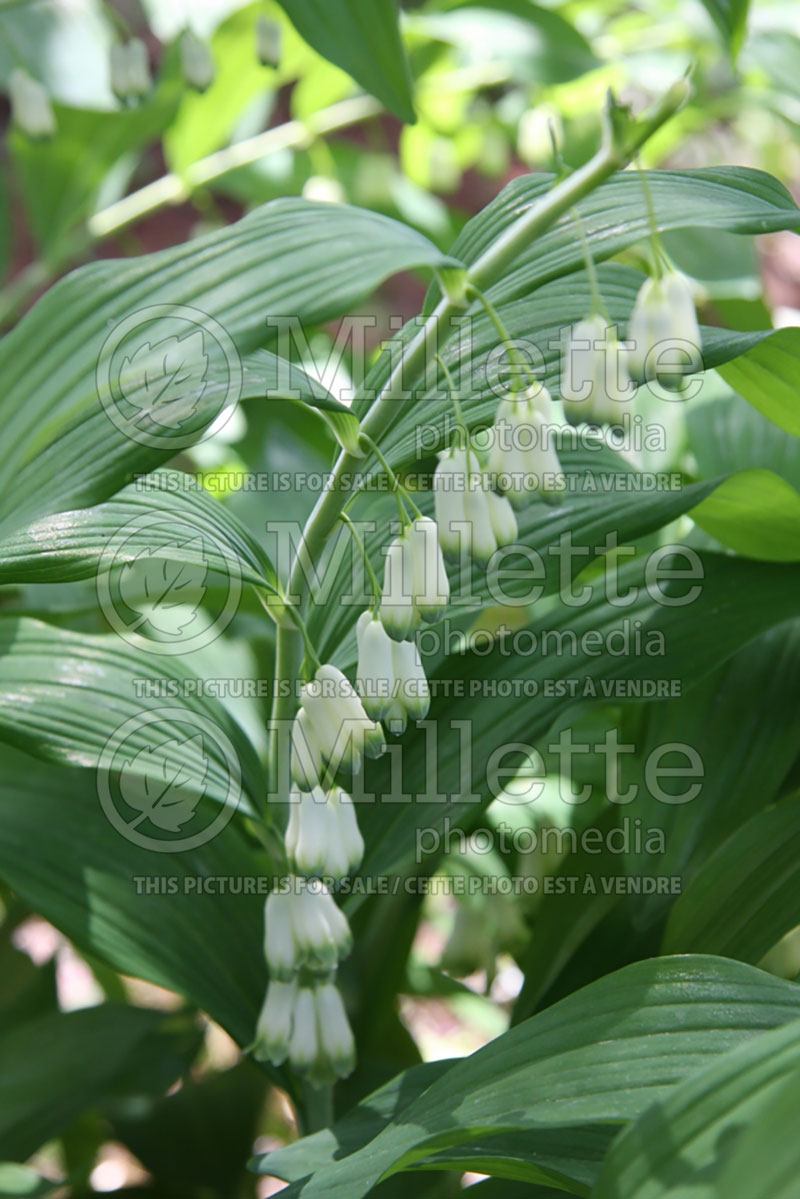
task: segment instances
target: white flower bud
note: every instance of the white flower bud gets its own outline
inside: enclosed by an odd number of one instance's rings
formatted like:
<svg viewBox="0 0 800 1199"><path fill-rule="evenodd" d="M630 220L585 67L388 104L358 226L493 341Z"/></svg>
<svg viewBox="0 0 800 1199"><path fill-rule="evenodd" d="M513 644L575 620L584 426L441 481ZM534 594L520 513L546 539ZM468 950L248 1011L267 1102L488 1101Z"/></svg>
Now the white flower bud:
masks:
<svg viewBox="0 0 800 1199"><path fill-rule="evenodd" d="M291 777L302 790L309 791L320 782L324 772L324 762L321 748L306 708L300 707L293 723L291 737Z"/></svg>
<svg viewBox="0 0 800 1199"><path fill-rule="evenodd" d="M546 495L560 492L564 490L566 483L556 449L552 439L553 426L547 426L538 413L534 413L532 425L536 436L534 445L526 453L527 470L538 479L538 489L541 494Z"/></svg>
<svg viewBox="0 0 800 1199"><path fill-rule="evenodd" d="M396 691L396 697L406 714L413 720L420 720L426 718L430 705L430 690L418 648L414 642L394 643L393 650L393 663Z"/></svg>
<svg viewBox="0 0 800 1199"><path fill-rule="evenodd" d="M200 92L206 91L211 85L215 76L215 66L209 45L201 39L190 29L185 29L179 40L179 48L182 72L185 80L191 87Z"/></svg>
<svg viewBox="0 0 800 1199"><path fill-rule="evenodd" d="M387 713L391 704L393 682L392 663L392 647L395 643L386 632L380 620L375 619L370 611L365 611L360 616L357 623L358 662L356 683L365 711L374 720L381 720Z"/></svg>
<svg viewBox="0 0 800 1199"><path fill-rule="evenodd" d="M151 89L151 79L147 49L142 39L134 38L125 44L115 43L110 47L110 73L112 90L119 99L123 100L144 95Z"/></svg>
<svg viewBox="0 0 800 1199"><path fill-rule="evenodd" d="M657 379L663 386L679 386L682 375L702 370L701 335L690 287L685 278L676 272L669 271L659 279L651 278L645 280L637 296L628 327L628 339L632 344L629 357L630 375L639 381Z"/></svg>
<svg viewBox="0 0 800 1199"><path fill-rule="evenodd" d="M293 1025L297 993L297 983L294 979L290 982L283 982L272 979L269 983L257 1025L253 1055L256 1061L269 1061L276 1066L280 1066L288 1057Z"/></svg>
<svg viewBox="0 0 800 1199"><path fill-rule="evenodd" d="M632 398L635 389L628 372L626 352L617 340L615 327L608 325L604 316L596 313L573 326L563 354L560 385L566 415L573 424L583 420L595 423L618 423L624 410L621 405Z"/></svg>
<svg viewBox="0 0 800 1199"><path fill-rule="evenodd" d="M293 1068L301 1072L310 1071L317 1061L319 1054L318 1034L314 991L309 987L300 987L297 993L294 1007L292 1032L289 1047L289 1059Z"/></svg>
<svg viewBox="0 0 800 1199"><path fill-rule="evenodd" d="M271 976L276 979L291 980L299 962L292 927L291 905L292 895L273 892L266 898L265 913L264 945L266 962Z"/></svg>
<svg viewBox="0 0 800 1199"><path fill-rule="evenodd" d="M466 453L462 450L455 450L451 453L446 453L440 458L434 474L433 483L436 520L439 543L444 553L452 557L458 557L464 532L464 490L466 483Z"/></svg>
<svg viewBox="0 0 800 1199"><path fill-rule="evenodd" d="M309 794L294 789L290 794L290 811L285 840L287 853L298 874L344 879L359 865L363 855L363 840L360 835L352 801L341 788L335 787L327 794L317 786Z"/></svg>
<svg viewBox="0 0 800 1199"><path fill-rule="evenodd" d="M392 639L399 641L410 638L419 626L420 616L413 599L414 573L414 560L411 543L405 533L391 543L386 554L383 591L380 608L380 619L386 631Z"/></svg>
<svg viewBox="0 0 800 1199"><path fill-rule="evenodd" d="M329 801L333 806L338 822L338 833L348 864L348 872L358 869L363 858L364 850L364 841L359 829L354 804L350 796L340 788L334 788L330 794Z"/></svg>
<svg viewBox="0 0 800 1199"><path fill-rule="evenodd" d="M525 395L511 395L501 401L497 408L487 464L488 470L494 481L502 478L505 495L515 507L523 507L534 497L530 483L526 484L530 470L528 454L535 435L533 425L536 410Z"/></svg>
<svg viewBox="0 0 800 1199"><path fill-rule="evenodd" d="M350 950L352 939L346 919L326 887L319 881L293 878L291 890L270 893L265 903L265 956L271 977L288 982L302 967L318 973L329 973Z"/></svg>
<svg viewBox="0 0 800 1199"><path fill-rule="evenodd" d="M280 64L282 35L280 26L262 13L258 18L256 26L256 45L257 57L261 65L273 68L277 68Z"/></svg>
<svg viewBox="0 0 800 1199"><path fill-rule="evenodd" d="M492 531L496 540L498 547L515 544L518 536L518 526L513 509L508 499L487 490L487 501Z"/></svg>
<svg viewBox="0 0 800 1199"><path fill-rule="evenodd" d="M314 680L302 689L301 706L306 710L324 761L333 773L342 768L353 775L360 770L365 749L365 739L369 739L369 746L373 751L380 736L378 727L369 718L358 695L344 674L338 668L326 663L317 670Z"/></svg>
<svg viewBox="0 0 800 1199"><path fill-rule="evenodd" d="M10 74L8 81L8 89L13 121L19 129L33 139L43 139L51 137L56 133L56 122L49 93L45 87L22 68L15 68Z"/></svg>
<svg viewBox="0 0 800 1199"><path fill-rule="evenodd" d="M464 519L467 525L466 542L470 555L480 562L488 562L498 547L491 523L488 500L489 489L481 471L472 469L467 474L467 485L464 495Z"/></svg>
<svg viewBox="0 0 800 1199"><path fill-rule="evenodd" d="M415 519L407 535L411 547L412 569L413 601L423 620L430 622L437 619L448 603L450 594L449 582L439 541L437 523L429 517Z"/></svg>
<svg viewBox="0 0 800 1199"><path fill-rule="evenodd" d="M315 1001L317 1020L317 1029L321 1055L330 1066L335 1077L346 1078L353 1070L355 1063L355 1043L340 993L337 987L331 983L324 983L315 988Z"/></svg>

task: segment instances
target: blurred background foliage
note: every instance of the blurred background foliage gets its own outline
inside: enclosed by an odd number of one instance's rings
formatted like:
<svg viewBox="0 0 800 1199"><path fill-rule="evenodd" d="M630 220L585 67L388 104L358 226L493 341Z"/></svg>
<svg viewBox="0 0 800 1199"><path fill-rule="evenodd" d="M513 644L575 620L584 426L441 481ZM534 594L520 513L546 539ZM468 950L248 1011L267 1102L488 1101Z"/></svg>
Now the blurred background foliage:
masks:
<svg viewBox="0 0 800 1199"><path fill-rule="evenodd" d="M402 34L411 69L416 121L408 124L305 41L279 5L268 0L148 0L103 4L96 0L0 0L0 91L21 67L52 97L56 132L43 140L28 136L2 100L3 170L0 180L0 320L6 329L57 276L90 259L134 255L186 241L275 197L291 195L364 206L411 224L444 248L511 178L554 167L553 143L569 168L585 162L597 145L606 89L641 107L689 69L695 90L690 104L644 149L644 165L685 168L738 164L765 169L800 196L800 41L795 0L666 0L414 0L403 5ZM121 1190L134 1197L271 1194L284 1185L244 1170L254 1142L262 1154L298 1132L286 1095L246 1060L227 1035L168 991L131 979L83 955L10 891L3 890L0 932L0 1160L33 1164L0 1166L0 1195L48 1195L67 1177L73 1195ZM480 894L459 900L443 895L362 908L356 916L356 949L343 983L370 996L359 1009L360 1071L341 1088L342 1111L404 1065L471 1052L520 1019L608 969L657 951L666 915L655 901L634 917L626 899L604 896L575 908L571 941L548 932L553 899ZM718 232L687 230L664 238L671 256L698 284L705 321L744 330L799 323L800 251L790 233L753 241ZM713 377L692 409L671 405L669 449L642 467L679 470L689 482L746 466L773 470L796 492L800 489L798 444ZM266 520L262 496L236 490L236 471L327 470L335 444L325 426L288 404L239 410L220 435L185 453L176 465L214 477L218 493L259 536ZM735 706L743 685L765 697L774 683L758 667L772 651L767 637L754 651L743 651L680 704L602 704L572 719L574 734L599 744L606 729L622 727L644 745L665 725L697 729L709 707L725 716L703 726L707 755L723 763L733 728L746 737L746 713ZM590 785L592 800L580 807L563 805L551 778L538 804L493 805L486 824L513 821L518 828L583 827L607 814L607 782L600 753L576 758L571 786ZM272 630L253 600L245 600L227 636L190 663L199 674L251 677L271 677ZM77 630L101 631L91 583L4 590L4 602ZM444 855L442 875L557 878L561 855L491 851L468 843ZM137 99L116 99L109 74L110 48L134 35L145 42L153 84ZM425 282L406 274L385 284L373 301L376 347L392 316L410 317L421 308ZM791 791L800 776L793 729L776 729L766 749L778 764L761 804ZM53 1109L34 1127L25 1114L25 1078L51 1037L60 1050L47 1058ZM210 50L214 77L203 92L187 84L180 45L188 29ZM700 828L681 836L681 809L673 810L680 852L668 867L673 874L705 860L716 841ZM793 934L753 953L787 977L800 970L800 944ZM264 701L228 700L263 756ZM276 497L268 519L304 520L314 495L296 491ZM459 1193L461 1174L420 1173L413 1184L423 1194ZM309 330L311 351L321 372L336 341L335 325ZM657 535L664 542L679 532L700 547L718 543L684 517ZM780 643L786 704L794 703L796 646ZM745 824L747 796L726 807L726 834ZM393 973L373 948L389 935L395 948ZM380 1187L381 1195L405 1194L404 1177ZM557 928L570 922L561 897ZM60 786L48 768L40 787Z"/></svg>

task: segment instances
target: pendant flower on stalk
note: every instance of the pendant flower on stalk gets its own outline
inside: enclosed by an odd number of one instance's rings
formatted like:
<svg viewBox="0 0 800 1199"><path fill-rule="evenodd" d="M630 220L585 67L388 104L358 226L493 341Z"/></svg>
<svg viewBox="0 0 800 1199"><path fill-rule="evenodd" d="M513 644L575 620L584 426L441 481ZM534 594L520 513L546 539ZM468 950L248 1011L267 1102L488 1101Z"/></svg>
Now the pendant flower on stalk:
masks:
<svg viewBox="0 0 800 1199"><path fill-rule="evenodd" d="M109 63L112 92L121 100L135 99L147 94L151 87L151 79L147 49L144 42L138 38L133 38L125 43L115 43L110 47Z"/></svg>
<svg viewBox="0 0 800 1199"><path fill-rule="evenodd" d="M357 693L345 675L330 663L319 667L313 680L302 687L300 705L292 730L292 777L303 790L311 790L341 769L352 776L361 769L364 756L379 757L386 748L381 726L369 718Z"/></svg>
<svg viewBox="0 0 800 1199"><path fill-rule="evenodd" d="M490 489L488 479L472 449L454 448L441 457L434 475L434 496L440 544L445 554L458 557L463 546L470 556L481 562L487 562L500 546L514 543L517 536L516 520L507 498L494 495Z"/></svg>
<svg viewBox="0 0 800 1199"><path fill-rule="evenodd" d="M548 495L563 489L563 473L553 441L552 400L545 386L531 386L521 395L511 394L501 401L497 408L487 466L492 482L498 482L502 491L516 508L524 507L532 498L534 492Z"/></svg>
<svg viewBox="0 0 800 1199"><path fill-rule="evenodd" d="M674 270L668 270L659 278L648 278L641 286L632 311L628 328L628 341L631 345L629 361L630 376L641 382L657 379L666 388L680 388L683 376L703 369L701 350L701 336L691 289L686 278Z"/></svg>
<svg viewBox="0 0 800 1199"><path fill-rule="evenodd" d="M635 390L628 371L627 352L616 336L616 328L600 313L596 312L572 327L565 345L561 366L560 391L567 417L573 425L583 421L596 424L607 423L618 424L624 411L622 405L631 399Z"/></svg>
<svg viewBox="0 0 800 1199"><path fill-rule="evenodd" d="M265 1001L258 1021L253 1055L257 1061L269 1061L277 1067L288 1060L293 1068L306 1075L312 1083L319 1085L347 1077L355 1066L355 1048L353 1036L339 991L333 982L327 981L308 986L272 980L269 984Z"/></svg>
<svg viewBox="0 0 800 1199"><path fill-rule="evenodd" d="M56 132L56 122L49 93L45 87L25 70L17 67L12 70L8 79L8 91L13 123L31 139L44 139L52 137Z"/></svg>
<svg viewBox="0 0 800 1199"><path fill-rule="evenodd" d="M298 874L328 878L339 880L345 878L360 865L364 850L364 843L359 830L353 801L340 787L334 787L326 793L321 787L315 787L309 792L292 789L289 799L289 817L285 839L285 847L291 863Z"/></svg>
<svg viewBox="0 0 800 1199"><path fill-rule="evenodd" d="M357 625L358 654L357 687L365 707L373 715L379 712L390 732L399 736L405 731L408 719L421 720L427 715L430 704L430 690L418 648L414 641L396 641L389 637L380 621L374 619L370 611L365 611L359 618Z"/></svg>
<svg viewBox="0 0 800 1199"><path fill-rule="evenodd" d="M386 557L383 589L380 608L380 620L389 636L396 641L408 640L418 629L422 620L429 622L437 619L449 602L450 588L439 540L437 523L429 517L418 517L390 544Z"/></svg>
<svg viewBox="0 0 800 1199"><path fill-rule="evenodd" d="M270 892L265 905L264 942L265 957L271 977L288 983L301 968L316 973L329 973L350 951L352 939L347 920L336 904L330 892L322 882L294 877L288 890Z"/></svg>

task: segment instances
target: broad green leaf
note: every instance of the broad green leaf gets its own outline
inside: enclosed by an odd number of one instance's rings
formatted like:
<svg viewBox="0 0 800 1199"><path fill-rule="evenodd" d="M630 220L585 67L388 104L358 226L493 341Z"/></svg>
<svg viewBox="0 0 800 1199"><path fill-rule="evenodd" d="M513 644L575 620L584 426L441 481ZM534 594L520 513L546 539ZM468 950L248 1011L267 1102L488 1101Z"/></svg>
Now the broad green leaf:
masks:
<svg viewBox="0 0 800 1199"><path fill-rule="evenodd" d="M796 436L800 435L800 406L797 399L797 380L800 369L800 332L792 327L775 331L740 357L720 367L719 372L730 386L779 427Z"/></svg>
<svg viewBox="0 0 800 1199"><path fill-rule="evenodd" d="M274 870L271 862L247 842L234 820L202 847L162 855L124 838L109 822L99 803L94 771L39 762L5 748L0 769L0 876L21 898L74 942L80 950L120 971L175 991L209 1014L243 1046L250 1042L266 982L262 943L263 896L258 887ZM204 797L200 807L213 813L213 805Z"/></svg>
<svg viewBox="0 0 800 1199"><path fill-rule="evenodd" d="M715 478L737 470L752 469L772 471L800 492L800 439L780 428L740 396L732 392L725 383L706 377L703 389L697 400L686 405L686 424L690 448L696 460L701 478Z"/></svg>
<svg viewBox="0 0 800 1199"><path fill-rule="evenodd" d="M399 13L397 0L337 0L335 7L323 0L280 0L281 5L303 38L322 55L344 70L404 121L414 121L412 84L398 24Z"/></svg>
<svg viewBox="0 0 800 1199"><path fill-rule="evenodd" d="M0 583L63 582L94 577L97 572L154 557L173 563L197 565L271 591L278 591L278 581L268 557L240 521L192 477L179 471L161 471L148 475L119 492L112 500L98 506L45 517L0 542Z"/></svg>
<svg viewBox="0 0 800 1199"><path fill-rule="evenodd" d="M637 785L636 814L646 825L662 829L667 844L664 854L629 852L625 869L631 875L681 876L686 886L692 874L715 848L759 810L775 800L797 754L797 711L800 700L800 627L796 620L778 626L750 643L684 695L649 705L641 729L627 739L635 744L636 753L623 757L622 789ZM689 746L702 764L701 789L689 803L662 802L647 781L646 764L662 745ZM638 896L631 912L635 924L644 928L661 917L670 901L668 896ZM661 797L686 795L686 779L660 780ZM688 761L683 750L679 761L684 766Z"/></svg>
<svg viewBox="0 0 800 1199"><path fill-rule="evenodd" d="M0 694L3 698L0 739L29 753L65 765L98 768L97 783L106 780L111 793L106 803L118 810L118 819L135 830L140 824L147 837L167 843L173 833L179 839L199 829L196 810L202 796L221 805L220 824L236 812L251 813L261 805L264 788L263 772L250 742L220 701L204 694L199 680L179 657L159 658L146 651L132 648L115 635L91 636L56 628L34 620L5 615L0 622ZM115 781L119 775L121 797L116 795Z"/></svg>
<svg viewBox="0 0 800 1199"><path fill-rule="evenodd" d="M758 962L784 935L800 923L800 800L792 799L756 814L720 845L690 882L671 910L663 944L663 952L712 952L754 963Z"/></svg>
<svg viewBox="0 0 800 1199"><path fill-rule="evenodd" d="M236 400L242 382L241 357L270 336L265 318L292 317L310 324L342 312L394 271L440 264L447 259L419 233L377 214L349 207L288 199L269 203L232 225L169 250L130 260L99 262L80 268L55 285L0 344L0 362L5 384L0 410L8 452L0 476L0 515L12 529L41 515L101 502L139 473L145 473L197 439L222 410ZM144 352L150 355L157 382L148 390L133 365ZM170 405L162 417L157 400L166 389Z"/></svg>
<svg viewBox="0 0 800 1199"><path fill-rule="evenodd" d="M52 1180L44 1177L28 1166L13 1162L0 1162L0 1199L41 1199L64 1186L63 1180Z"/></svg>
<svg viewBox="0 0 800 1199"><path fill-rule="evenodd" d="M497 749L516 741L532 747L572 705L643 698L636 682L645 679L652 686L690 688L754 637L795 615L800 572L795 566L750 563L744 560L707 555L701 558L703 577L700 592L689 606L663 607L641 587L640 564L619 572L620 589L636 588L634 603L624 609L605 600L601 583L590 603L575 609L562 604L557 616L543 616L528 627L536 636L536 651L516 652L511 631L490 652L452 653L431 672L433 698L429 717L438 727L436 749L432 748L425 729L414 729L403 739L403 769L392 771L386 759L368 765L364 780L365 795L380 794L385 802L359 804L359 822L367 842L366 874L408 869L419 856L416 831L423 826L440 833L446 815L452 826L475 822L493 794L487 779L487 764ZM441 851L441 841L422 859L426 871L433 870ZM504 756L503 766L521 765L525 754L521 751ZM630 632L635 621L642 641L618 639L626 626Z"/></svg>
<svg viewBox="0 0 800 1199"><path fill-rule="evenodd" d="M64 1130L85 1108L96 1105L111 1093L120 1078L137 1070L138 1061L156 1051L163 1057L173 1052L172 1041L176 1047L188 1042L196 1047L198 1038L187 1026L186 1018L137 1007L108 1004L68 1013L55 1012L26 1022L0 1037L0 1156L9 1159L26 1159L45 1142Z"/></svg>
<svg viewBox="0 0 800 1199"><path fill-rule="evenodd" d="M794 1020L784 1027L769 1031L722 1055L716 1062L688 1078L648 1110L618 1137L604 1164L593 1199L658 1199L662 1196L691 1196L695 1199L725 1199L734 1194L751 1199L765 1199L792 1194L792 1190L774 1189L763 1184L764 1171L769 1169L771 1144L765 1153L745 1130L765 1127L761 1121L781 1094L784 1110L787 1101L783 1087L792 1085L796 1127L797 1084L800 1079L800 1021ZM732 1166L746 1164L752 1186L745 1190L737 1189ZM740 1153L746 1142L752 1156L748 1160ZM791 1155L797 1164L797 1150Z"/></svg>
<svg viewBox="0 0 800 1199"><path fill-rule="evenodd" d="M723 1172L715 1199L791 1199L797 1188L797 1180L800 1169L800 1145L796 1136L797 1098L800 1081L800 1067L796 1066L743 1132Z"/></svg>
<svg viewBox="0 0 800 1199"><path fill-rule="evenodd" d="M749 0L701 0L735 57L742 43L746 30L749 4Z"/></svg>
<svg viewBox="0 0 800 1199"><path fill-rule="evenodd" d="M720 167L688 171L651 171L647 173L658 228L662 230L685 228L710 228L748 234L766 233L779 229L800 229L800 212L787 190L770 175L748 168ZM649 218L638 172L620 172L577 205L594 259L601 262L649 235ZM583 267L583 252L573 216L567 215L520 254L513 267L488 292L496 302L507 303L526 294L544 282ZM536 173L518 178L508 185L492 203L469 222L453 246L452 254L471 265L500 234L552 187L555 177ZM427 307L439 291L434 285Z"/></svg>
<svg viewBox="0 0 800 1199"><path fill-rule="evenodd" d="M354 1199L366 1194L380 1179L411 1166L431 1153L496 1132L561 1128L583 1123L624 1122L635 1118L682 1079L702 1069L720 1053L751 1040L756 1033L788 1023L800 1013L800 990L757 970L720 959L697 956L641 962L602 979L538 1014L451 1067L360 1150L341 1156L312 1175L297 1193ZM304 1151L302 1140L293 1148L298 1165ZM260 1170L269 1170L269 1156L260 1162Z"/></svg>
<svg viewBox="0 0 800 1199"><path fill-rule="evenodd" d="M698 525L722 544L744 556L766 561L800 561L800 494L780 476L765 470L746 470L728 478L690 514Z"/></svg>

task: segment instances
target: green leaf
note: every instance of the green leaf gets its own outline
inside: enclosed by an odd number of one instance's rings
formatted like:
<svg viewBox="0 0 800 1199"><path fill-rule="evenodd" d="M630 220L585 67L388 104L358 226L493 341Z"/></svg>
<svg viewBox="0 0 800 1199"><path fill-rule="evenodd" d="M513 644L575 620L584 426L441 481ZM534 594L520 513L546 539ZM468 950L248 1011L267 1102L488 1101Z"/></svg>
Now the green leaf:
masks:
<svg viewBox="0 0 800 1199"><path fill-rule="evenodd" d="M143 822L127 818L126 805L142 786L152 799L155 771L161 771L162 789L178 786L187 806L183 809L187 823L202 796L221 805L220 824L237 811L250 814L261 804L264 787L263 771L249 740L218 700L204 694L198 679L179 657L159 658L123 643L116 635L90 636L55 628L35 620L5 616L0 621L0 694L3 698L0 739L38 757L72 766L98 767L98 786L104 779L107 786L106 809L117 811L117 820L134 830ZM128 789L120 798L116 791L116 779ZM154 837L166 844L170 838Z"/></svg>
<svg viewBox="0 0 800 1199"><path fill-rule="evenodd" d="M63 1181L45 1178L30 1167L13 1162L0 1162L0 1199L41 1199L64 1186Z"/></svg>
<svg viewBox="0 0 800 1199"><path fill-rule="evenodd" d="M793 799L756 814L720 845L690 882L673 907L664 936L663 952L713 952L755 964L785 935L800 922L800 801Z"/></svg>
<svg viewBox="0 0 800 1199"><path fill-rule="evenodd" d="M744 1131L720 1179L719 1194L727 1199L791 1199L796 1190L798 1173L800 1169L800 1145L796 1136L797 1096L800 1083L800 1069L795 1067L782 1085L775 1092Z"/></svg>
<svg viewBox="0 0 800 1199"><path fill-rule="evenodd" d="M796 329L788 328L775 331L734 361L720 367L719 372L728 384L757 409L777 425L795 436L800 436L800 406L797 401L797 380L800 369L800 332Z"/></svg>
<svg viewBox="0 0 800 1199"><path fill-rule="evenodd" d="M682 1079L704 1067L720 1053L750 1040L757 1032L783 1025L800 1014L800 990L743 965L713 958L689 957L640 962L602 979L530 1019L450 1068L361 1149L337 1158L299 1187L297 1194L358 1199L379 1181L440 1150L495 1132L562 1128L584 1123L624 1122L633 1119ZM303 1155L304 1141L292 1147L298 1164ZM259 1164L263 1171L269 1166L269 1156Z"/></svg>
<svg viewBox="0 0 800 1199"><path fill-rule="evenodd" d="M0 1154L7 1158L27 1158L42 1144L64 1130L82 1111L101 1102L114 1088L119 1078L135 1068L140 1055L150 1055L155 1048L162 1056L170 1052L170 1041L185 1042L186 1018L137 1007L109 1004L68 1013L55 1012L27 1022L0 1036Z"/></svg>
<svg viewBox="0 0 800 1199"><path fill-rule="evenodd" d="M67 936L82 951L122 972L177 992L209 1014L242 1045L250 1043L266 982L262 943L263 894L258 894L261 880L272 873L273 865L247 842L234 821L203 846L160 855L122 836L111 824L99 804L95 772L37 761L5 748L0 766L0 878L35 910ZM202 813L213 813L213 804L205 797L199 802Z"/></svg>
<svg viewBox="0 0 800 1199"><path fill-rule="evenodd" d="M701 0L735 57L740 49L746 32L749 4L749 0Z"/></svg>
<svg viewBox="0 0 800 1199"><path fill-rule="evenodd" d="M9 451L0 474L0 516L14 529L41 515L97 503L109 497L137 473L145 473L196 440L226 406L235 402L239 391L241 358L269 336L264 317L292 317L311 324L341 313L393 272L451 261L420 234L388 218L359 209L290 199L269 203L232 225L172 249L126 261L97 262L81 268L57 283L0 343L0 366L5 382L0 414ZM191 379L202 356L208 359L204 390L184 390L184 408L172 408L171 428L156 420L159 412L124 403L119 394L121 366L147 344L157 362L157 347L175 336L182 343L181 371ZM265 394L263 377L256 393ZM136 386L127 393L136 401Z"/></svg>
<svg viewBox="0 0 800 1199"><path fill-rule="evenodd" d="M604 599L602 582L589 603L576 609L561 604L557 617L545 615L528 626L536 636L536 652L515 652L512 632L501 638L489 654L478 652L452 653L430 673L433 697L429 719L438 723L435 779L426 765L432 751L424 729L414 729L405 738L402 774L384 760L368 764L364 781L365 793L392 796L393 814L389 818L387 804L361 803L358 820L367 843L365 874L420 868L417 831L421 826L440 834L446 815L452 827L475 821L498 788L487 781L487 764L499 746L518 741L532 747L572 705L642 698L635 680L648 680L650 685L689 688L758 634L794 616L800 576L798 568L709 555L701 557L703 580L687 620L687 606L665 607L654 601L641 585L641 564L619 572L619 589L637 588L632 605L622 609ZM442 849L433 835L431 852L424 855L425 870L433 871ZM523 751L504 757L503 766L518 766L524 759ZM632 628L639 628L641 642L629 637ZM458 721L465 721L470 735L458 731ZM617 631L629 628L628 642ZM538 652L547 643L550 652Z"/></svg>
<svg viewBox="0 0 800 1199"><path fill-rule="evenodd" d="M787 190L771 176L759 171L732 166L688 171L647 171L657 227L661 230L684 228L710 228L755 235L781 229L800 229L800 212ZM648 237L650 226L640 180L635 172L619 173L577 205L593 257L599 262ZM495 302L507 303L526 294L546 281L583 267L584 259L573 216L568 214L518 256L514 266L488 291ZM452 253L469 265L510 225L553 186L554 175L537 174L520 177L505 187L498 197L467 224L453 247ZM425 306L430 310L439 290L434 283Z"/></svg>
<svg viewBox="0 0 800 1199"><path fill-rule="evenodd" d="M98 506L45 517L0 542L0 583L41 582L65 582L94 577L100 568L109 569L143 560L143 556L217 571L230 579L232 572L240 581L277 592L278 580L269 558L229 508L210 496L194 478L179 471L162 470L146 476L118 493L112 500Z"/></svg>
<svg viewBox="0 0 800 1199"><path fill-rule="evenodd" d="M415 118L412 94L412 84L398 23L398 6L396 0L339 0L334 8L324 0L280 0L281 5L303 38L322 55L344 70L404 121L413 122Z"/></svg>
<svg viewBox="0 0 800 1199"><path fill-rule="evenodd" d="M766 1182L771 1161L770 1152L780 1141L753 1142L754 1130L766 1131L764 1118L777 1101L786 1113L786 1087L792 1086L795 1130L797 1087L800 1076L800 1021L794 1020L785 1027L766 1032L721 1056L714 1064L690 1077L647 1111L618 1137L605 1162L593 1199L658 1199L662 1196L692 1195L696 1199L727 1199L734 1194L749 1199L765 1199L792 1194L780 1172L789 1156L798 1161L797 1151L780 1150L775 1180L782 1184L775 1190ZM744 1166L750 1188L738 1189L734 1165ZM785 1116L780 1131L790 1132ZM742 1152L746 1145L751 1155L746 1159ZM796 1146L796 1134L787 1138ZM796 1173L791 1183L796 1191Z"/></svg>
<svg viewBox="0 0 800 1199"><path fill-rule="evenodd" d="M747 469L723 481L716 491L690 513L693 520L712 536L741 555L765 561L800 561L800 494L788 483L772 471Z"/></svg>

